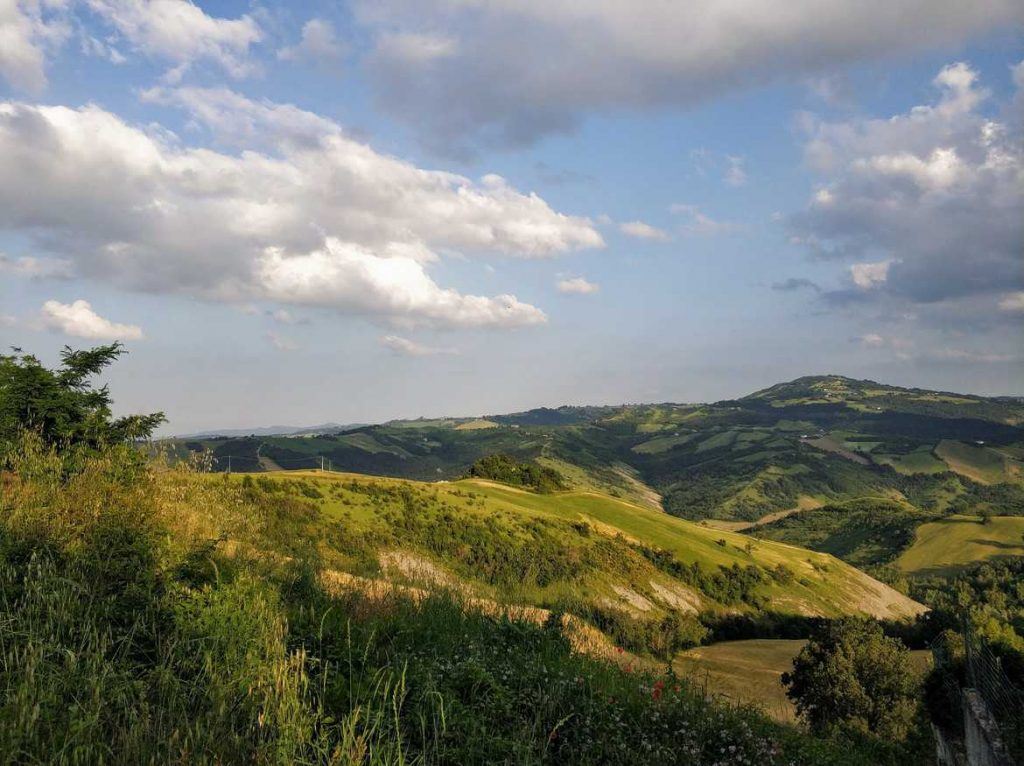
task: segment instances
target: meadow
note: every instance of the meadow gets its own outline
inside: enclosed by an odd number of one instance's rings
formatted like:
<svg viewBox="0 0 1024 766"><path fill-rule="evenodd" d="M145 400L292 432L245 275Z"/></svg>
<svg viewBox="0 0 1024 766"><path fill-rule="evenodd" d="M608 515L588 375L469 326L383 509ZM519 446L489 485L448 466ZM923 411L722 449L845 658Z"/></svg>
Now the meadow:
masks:
<svg viewBox="0 0 1024 766"><path fill-rule="evenodd" d="M923 576L940 574L949 575L976 563L1002 558L1024 556L1024 517L984 517L953 516L925 524L917 528L913 544L897 558L895 564L902 571L910 575Z"/></svg>

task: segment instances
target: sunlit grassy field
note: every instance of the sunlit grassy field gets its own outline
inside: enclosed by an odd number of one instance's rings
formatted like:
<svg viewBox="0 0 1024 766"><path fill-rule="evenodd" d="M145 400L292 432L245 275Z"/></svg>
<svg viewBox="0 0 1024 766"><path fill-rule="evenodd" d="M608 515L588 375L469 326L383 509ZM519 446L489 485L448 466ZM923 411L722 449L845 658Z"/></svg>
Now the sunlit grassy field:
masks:
<svg viewBox="0 0 1024 766"><path fill-rule="evenodd" d="M916 575L949 574L975 562L1008 556L1024 556L1024 517L991 517L990 522L984 525L979 517L952 516L946 519L925 524L918 528L914 544L897 559L896 564L902 571Z"/></svg>
<svg viewBox="0 0 1024 766"><path fill-rule="evenodd" d="M720 642L709 646L697 647L679 654L673 664L678 673L699 685L734 702L755 705L776 720L792 722L796 719L796 711L792 701L788 699L781 681L782 674L792 670L792 661L804 644L805 640L767 639ZM931 653L926 650L914 650L911 654L913 664L923 674L931 664Z"/></svg>

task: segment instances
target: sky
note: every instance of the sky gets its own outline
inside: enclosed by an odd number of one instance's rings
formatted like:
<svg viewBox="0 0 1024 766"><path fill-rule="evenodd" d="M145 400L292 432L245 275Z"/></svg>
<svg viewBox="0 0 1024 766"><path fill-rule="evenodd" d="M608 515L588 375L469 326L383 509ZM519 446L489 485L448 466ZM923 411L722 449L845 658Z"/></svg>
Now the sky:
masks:
<svg viewBox="0 0 1024 766"><path fill-rule="evenodd" d="M129 352L107 375L119 412L166 412L165 433L278 424L367 423L402 417L495 414L542 405L722 400L803 375L836 373L895 384L985 394L1024 394L1024 4L1018 0L793 0L784 4L749 0L389 0L291 3L164 0L0 0L0 348L16 346L54 364L61 348L122 341Z"/></svg>

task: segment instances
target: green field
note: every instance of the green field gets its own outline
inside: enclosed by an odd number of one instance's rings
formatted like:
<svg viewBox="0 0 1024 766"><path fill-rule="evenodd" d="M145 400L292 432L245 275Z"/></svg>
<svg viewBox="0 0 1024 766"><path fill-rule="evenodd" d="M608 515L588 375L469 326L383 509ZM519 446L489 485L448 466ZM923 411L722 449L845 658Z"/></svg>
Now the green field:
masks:
<svg viewBox="0 0 1024 766"><path fill-rule="evenodd" d="M934 451L952 470L980 483L989 484L1007 480L1007 462L1005 458L987 447L966 444L957 441L942 440Z"/></svg>
<svg viewBox="0 0 1024 766"><path fill-rule="evenodd" d="M786 696L781 680L782 673L792 670L792 660L803 646L805 640L760 639L723 642L695 648L679 654L672 666L680 674L735 703L751 704L760 707L769 715L777 720L790 722L796 720L795 707ZM931 664L931 653L927 650L916 650L911 653L913 665L923 673Z"/></svg>
<svg viewBox="0 0 1024 766"><path fill-rule="evenodd" d="M748 640L724 642L692 649L680 654L672 665L677 673L705 687L711 692L736 703L752 704L762 708L766 713L777 720L790 722L796 720L795 706L787 697L781 682L781 674L792 669L792 660L804 644L805 640L752 639Z"/></svg>
<svg viewBox="0 0 1024 766"><path fill-rule="evenodd" d="M907 454L872 454L872 460L881 465L889 465L900 474L908 475L917 474L932 474L939 473L949 470L948 466L943 462L935 457L930 446L925 445Z"/></svg>
<svg viewBox="0 0 1024 766"><path fill-rule="evenodd" d="M902 571L915 575L950 574L975 562L1010 556L1024 556L1024 517L991 517L989 524L983 524L978 517L953 516L943 520L925 524L918 528L913 545L896 560L896 564Z"/></svg>

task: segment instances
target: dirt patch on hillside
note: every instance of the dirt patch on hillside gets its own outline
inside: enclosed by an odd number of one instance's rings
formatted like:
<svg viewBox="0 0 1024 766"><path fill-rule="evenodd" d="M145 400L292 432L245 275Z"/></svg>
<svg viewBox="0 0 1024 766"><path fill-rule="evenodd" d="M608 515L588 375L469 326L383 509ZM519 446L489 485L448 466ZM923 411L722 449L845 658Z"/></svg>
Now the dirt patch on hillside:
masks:
<svg viewBox="0 0 1024 766"><path fill-rule="evenodd" d="M662 497L659 493L640 479L638 473L632 467L622 463L616 463L612 469L630 488L633 494L646 505L663 511Z"/></svg>
<svg viewBox="0 0 1024 766"><path fill-rule="evenodd" d="M407 598L418 604L433 594L428 589L398 584L384 579L366 578L335 570L323 570L319 578L327 594L338 595L357 593L373 601L382 602L397 598ZM636 656L620 651L605 634L571 614L562 614L559 618L560 627L570 643L574 651L619 662L636 661ZM462 606L490 617L500 617L541 626L548 624L552 617L552 611L543 608L512 604L502 604L490 599L466 596L454 591L453 596L461 601Z"/></svg>
<svg viewBox="0 0 1024 766"><path fill-rule="evenodd" d="M665 585L651 579L650 586L655 596L666 604L682 612L696 614L700 611L702 604L700 596L693 590L677 584Z"/></svg>
<svg viewBox="0 0 1024 766"><path fill-rule="evenodd" d="M612 589L619 598L627 604L631 609L645 613L651 611L654 607L651 601L631 588L620 585L613 585Z"/></svg>
<svg viewBox="0 0 1024 766"><path fill-rule="evenodd" d="M428 559L417 554L406 551L394 550L380 552L378 558L382 571L387 575L391 577L399 575L413 582L431 585L442 588L450 588L465 589L458 580Z"/></svg>

